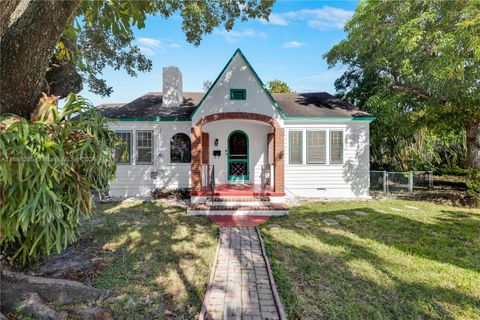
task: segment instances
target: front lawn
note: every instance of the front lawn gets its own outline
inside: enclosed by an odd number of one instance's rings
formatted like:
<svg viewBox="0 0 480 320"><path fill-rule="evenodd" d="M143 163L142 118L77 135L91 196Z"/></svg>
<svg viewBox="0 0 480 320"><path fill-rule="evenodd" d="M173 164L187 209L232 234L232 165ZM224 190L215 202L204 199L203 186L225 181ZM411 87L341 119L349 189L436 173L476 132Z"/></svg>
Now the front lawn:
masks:
<svg viewBox="0 0 480 320"><path fill-rule="evenodd" d="M289 317L295 319L480 319L480 211L436 205L430 203L398 200L386 201L340 202L313 203L291 208L289 217L272 218L261 227L276 282ZM334 219L340 223L336 226L328 226L323 219ZM349 220L339 219L338 214L349 216ZM362 211L368 215L356 215L354 211Z"/></svg>
<svg viewBox="0 0 480 320"><path fill-rule="evenodd" d="M96 220L85 226L85 231L93 240L92 245L105 251L106 260L104 269L92 280L95 287L111 290L113 297L107 299L104 305L112 310L114 319L194 319L199 313L216 248L218 229L205 217L186 216L184 208L166 205L160 201L125 201L120 203L98 204Z"/></svg>

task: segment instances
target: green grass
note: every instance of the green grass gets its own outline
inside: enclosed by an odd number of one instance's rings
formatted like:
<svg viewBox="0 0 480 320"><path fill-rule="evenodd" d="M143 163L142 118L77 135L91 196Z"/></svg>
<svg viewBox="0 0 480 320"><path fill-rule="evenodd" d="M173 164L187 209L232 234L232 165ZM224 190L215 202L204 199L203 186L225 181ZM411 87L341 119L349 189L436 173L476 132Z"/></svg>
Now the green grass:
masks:
<svg viewBox="0 0 480 320"><path fill-rule="evenodd" d="M261 227L277 285L288 315L290 319L480 319L480 211L436 205L430 203L398 200L383 201L333 202L308 204L291 208L289 217L272 218ZM341 223L337 226L327 226L322 220L327 218L334 219ZM305 229L296 228L294 224L301 221L310 225ZM351 219L346 221L336 218L337 213L348 215ZM354 210L366 211L368 216L356 216ZM280 224L281 228L269 228L270 223ZM415 206L421 210L408 209L404 206ZM402 209L397 212L391 208Z"/></svg>
<svg viewBox="0 0 480 320"><path fill-rule="evenodd" d="M199 314L216 247L218 230L206 217L196 217L186 216L184 208L167 206L160 201L145 202L141 201L125 201L121 203L99 204L95 223L87 223L84 227L85 233L90 235L93 240L93 246L113 251L113 253L104 252L108 266L94 280L95 287L111 290L113 296L103 304L113 310L113 319L193 319Z"/></svg>

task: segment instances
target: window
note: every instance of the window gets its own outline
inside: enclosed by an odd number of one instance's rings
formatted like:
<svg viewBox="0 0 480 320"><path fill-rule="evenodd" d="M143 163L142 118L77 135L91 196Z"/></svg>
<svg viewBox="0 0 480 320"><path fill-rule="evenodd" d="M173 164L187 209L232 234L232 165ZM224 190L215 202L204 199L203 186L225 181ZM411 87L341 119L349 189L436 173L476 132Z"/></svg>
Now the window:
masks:
<svg viewBox="0 0 480 320"><path fill-rule="evenodd" d="M303 155L302 151L303 143L302 139L303 131L299 130L290 130L289 133L289 163L292 164L302 164L303 160Z"/></svg>
<svg viewBox="0 0 480 320"><path fill-rule="evenodd" d="M131 132L119 131L115 132L118 138L124 142L122 145L115 149L115 158L117 163L120 164L131 164L131 138L132 140Z"/></svg>
<svg viewBox="0 0 480 320"><path fill-rule="evenodd" d="M137 155L136 164L153 164L153 131L136 131L137 143L136 148L137 146Z"/></svg>
<svg viewBox="0 0 480 320"><path fill-rule="evenodd" d="M183 133L178 133L173 136L170 142L170 163L191 163L191 142L189 136Z"/></svg>
<svg viewBox="0 0 480 320"><path fill-rule="evenodd" d="M246 100L246 89L230 89L230 99L233 100Z"/></svg>
<svg viewBox="0 0 480 320"><path fill-rule="evenodd" d="M343 131L330 131L330 163L333 164L339 164L343 163Z"/></svg>
<svg viewBox="0 0 480 320"><path fill-rule="evenodd" d="M306 130L307 135L306 138L307 145L306 149L307 155L307 163L314 164L326 164L326 132L317 130Z"/></svg>

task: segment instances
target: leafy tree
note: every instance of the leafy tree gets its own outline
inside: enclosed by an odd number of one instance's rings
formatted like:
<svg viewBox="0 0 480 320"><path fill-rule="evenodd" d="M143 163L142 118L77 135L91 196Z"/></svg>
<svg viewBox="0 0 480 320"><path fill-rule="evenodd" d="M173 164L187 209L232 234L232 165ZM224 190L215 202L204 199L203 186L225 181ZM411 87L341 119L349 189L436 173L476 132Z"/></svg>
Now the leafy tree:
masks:
<svg viewBox="0 0 480 320"><path fill-rule="evenodd" d="M289 93L294 92L288 85L287 83L277 79L275 80L270 81L267 83L268 89L271 93Z"/></svg>
<svg viewBox="0 0 480 320"><path fill-rule="evenodd" d="M207 80L203 82L203 91L206 92L207 92L212 85L213 84L212 81L208 80Z"/></svg>
<svg viewBox="0 0 480 320"><path fill-rule="evenodd" d="M115 174L115 160L112 154L112 148L118 144L115 134L106 127L106 119L99 114L92 105L83 99L72 94L61 112L58 112L54 101L45 101L37 108L32 120L14 116L0 117L0 252L21 265L30 264L42 256L60 250L76 239L80 221L91 216L93 212L92 190L103 191Z"/></svg>
<svg viewBox="0 0 480 320"><path fill-rule="evenodd" d="M112 1L80 0L58 1L12 0L0 2L0 50L2 54L0 58L0 114L12 113L28 117L35 107L42 91L64 97L70 92L80 92L84 78L93 92L107 96L113 91L101 77L102 70L108 66L117 69L125 69L129 75L135 76L138 71L147 71L151 69L151 61L147 59L133 43L133 28L144 28L147 16L155 15L167 18L177 14L183 19L182 28L189 42L198 46L204 35L212 32L215 27L222 25L227 30L231 30L237 20L244 21L248 19L268 18L274 0L256 0L222 1L210 0L188 1L168 0Z"/></svg>
<svg viewBox="0 0 480 320"><path fill-rule="evenodd" d="M407 130L410 124L414 129L425 125L437 131L458 132L458 128L465 129L467 150L467 163L470 168L480 168L480 68L480 1L424 1L408 0L403 2L393 1L365 1L358 6L353 17L346 25L347 37L328 52L325 56L330 67L340 63L347 65L348 69L335 83L339 92L362 108L373 111L374 115L382 119L379 126L389 122L384 119L394 112L406 119L398 125L394 125L394 118L391 118L392 127L383 128L402 138L401 128Z"/></svg>

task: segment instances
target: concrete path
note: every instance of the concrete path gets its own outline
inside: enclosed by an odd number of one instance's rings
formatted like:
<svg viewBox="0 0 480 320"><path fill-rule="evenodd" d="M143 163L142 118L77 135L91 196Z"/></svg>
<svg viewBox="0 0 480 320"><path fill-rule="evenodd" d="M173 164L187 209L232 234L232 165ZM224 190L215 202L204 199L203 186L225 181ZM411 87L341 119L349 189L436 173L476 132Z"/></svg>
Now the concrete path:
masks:
<svg viewBox="0 0 480 320"><path fill-rule="evenodd" d="M202 308L200 319L236 319L243 320L286 319L275 285L259 232L255 227L222 227L220 233L219 244L211 276Z"/></svg>

